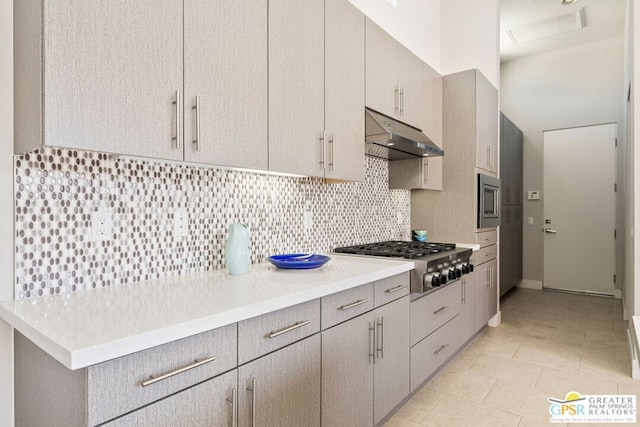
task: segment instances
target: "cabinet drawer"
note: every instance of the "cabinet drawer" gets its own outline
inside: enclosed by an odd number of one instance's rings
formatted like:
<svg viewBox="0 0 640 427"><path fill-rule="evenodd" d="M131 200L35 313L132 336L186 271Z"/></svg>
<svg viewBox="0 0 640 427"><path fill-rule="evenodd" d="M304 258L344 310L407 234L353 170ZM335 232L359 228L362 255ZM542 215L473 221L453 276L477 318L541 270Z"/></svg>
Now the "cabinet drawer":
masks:
<svg viewBox="0 0 640 427"><path fill-rule="evenodd" d="M496 258L497 256L497 245L492 245L480 249L480 250L473 252L470 259L472 264L477 265L487 262Z"/></svg>
<svg viewBox="0 0 640 427"><path fill-rule="evenodd" d="M460 313L462 293L461 283L460 280L443 288L410 303L410 319L411 345L414 345L451 319Z"/></svg>
<svg viewBox="0 0 640 427"><path fill-rule="evenodd" d="M374 309L374 291L373 283L369 283L361 286L323 297L322 300L322 328L323 330L361 314Z"/></svg>
<svg viewBox="0 0 640 427"><path fill-rule="evenodd" d="M238 323L238 363L243 364L320 331L320 300L317 299L243 321Z"/></svg>
<svg viewBox="0 0 640 427"><path fill-rule="evenodd" d="M461 343L459 336L461 316L457 316L423 340L411 348L411 391L413 391L419 386L445 362L458 348Z"/></svg>
<svg viewBox="0 0 640 427"><path fill-rule="evenodd" d="M408 271L400 274L383 279L374 282L374 301L375 307L378 307L409 294L410 276Z"/></svg>
<svg viewBox="0 0 640 427"><path fill-rule="evenodd" d="M488 246L497 244L497 230L489 230L491 231L477 232L475 236L476 244L479 244L481 248Z"/></svg>
<svg viewBox="0 0 640 427"><path fill-rule="evenodd" d="M104 422L210 378L235 367L237 352L237 326L233 324L228 326L203 333L99 364L87 368L88 400L88 411L89 425L95 425ZM192 366L197 362L211 359L215 359L179 373L181 369ZM147 384L154 376L157 381ZM164 379L157 378L164 375L168 376Z"/></svg>

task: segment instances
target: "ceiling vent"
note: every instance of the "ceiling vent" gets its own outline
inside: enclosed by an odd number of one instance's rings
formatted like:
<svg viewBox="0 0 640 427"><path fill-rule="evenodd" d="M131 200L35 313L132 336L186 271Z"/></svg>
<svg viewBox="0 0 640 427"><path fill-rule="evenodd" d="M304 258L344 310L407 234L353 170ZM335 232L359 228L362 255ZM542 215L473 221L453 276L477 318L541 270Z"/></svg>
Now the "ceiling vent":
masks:
<svg viewBox="0 0 640 427"><path fill-rule="evenodd" d="M514 45L521 44L533 41L555 36L572 31L584 28L586 25L584 17L584 7L573 13L552 18L532 24L527 24L506 30L506 34Z"/></svg>

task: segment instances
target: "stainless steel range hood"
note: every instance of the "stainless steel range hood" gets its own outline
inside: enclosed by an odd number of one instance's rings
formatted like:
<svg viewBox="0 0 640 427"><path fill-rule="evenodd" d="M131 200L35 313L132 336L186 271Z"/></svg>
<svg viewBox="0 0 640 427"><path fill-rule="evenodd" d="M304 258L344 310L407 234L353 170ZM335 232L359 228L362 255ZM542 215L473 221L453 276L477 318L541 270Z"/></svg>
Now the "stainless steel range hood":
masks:
<svg viewBox="0 0 640 427"><path fill-rule="evenodd" d="M370 109L365 108L365 136L366 154L371 156L384 158L391 160L399 160L420 157L444 156L444 152L423 133L418 129L403 123Z"/></svg>

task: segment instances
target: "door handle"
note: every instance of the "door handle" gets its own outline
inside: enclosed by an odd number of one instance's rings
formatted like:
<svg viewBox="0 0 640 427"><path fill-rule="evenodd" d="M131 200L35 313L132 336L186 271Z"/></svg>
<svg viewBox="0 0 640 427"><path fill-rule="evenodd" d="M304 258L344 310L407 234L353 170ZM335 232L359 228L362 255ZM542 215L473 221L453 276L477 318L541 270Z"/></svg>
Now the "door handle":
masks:
<svg viewBox="0 0 640 427"><path fill-rule="evenodd" d="M547 228L543 230L545 231L545 233L554 234L558 233L556 232L558 231L553 229Z"/></svg>

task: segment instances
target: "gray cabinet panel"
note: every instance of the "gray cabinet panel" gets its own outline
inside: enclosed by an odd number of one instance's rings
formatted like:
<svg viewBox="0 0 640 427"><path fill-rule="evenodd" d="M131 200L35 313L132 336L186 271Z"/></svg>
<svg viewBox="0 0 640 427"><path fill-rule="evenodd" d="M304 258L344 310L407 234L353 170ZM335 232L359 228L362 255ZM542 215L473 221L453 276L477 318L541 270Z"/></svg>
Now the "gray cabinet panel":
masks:
<svg viewBox="0 0 640 427"><path fill-rule="evenodd" d="M400 298L409 294L410 288L410 272L406 272L383 279L374 282L374 298L375 306L377 307Z"/></svg>
<svg viewBox="0 0 640 427"><path fill-rule="evenodd" d="M320 331L320 300L318 299L245 320L238 323L238 363L243 364Z"/></svg>
<svg viewBox="0 0 640 427"><path fill-rule="evenodd" d="M374 423L378 423L410 393L410 365L409 350L410 346L409 327L409 313L407 309L409 295L375 310L378 335L376 362L374 366L374 403L373 407Z"/></svg>
<svg viewBox="0 0 640 427"><path fill-rule="evenodd" d="M476 271L462 277L461 296L461 341L465 342L478 331L478 327L476 319L479 306L478 287L476 281Z"/></svg>
<svg viewBox="0 0 640 427"><path fill-rule="evenodd" d="M184 51L185 126L184 131L185 161L267 170L268 165L267 92L268 87L267 72L268 47L267 42L267 0L240 2L229 0L206 2L195 0L185 0ZM200 119L200 143L198 152L195 145L195 111L192 107L199 95Z"/></svg>
<svg viewBox="0 0 640 427"><path fill-rule="evenodd" d="M460 313L460 306L461 282L456 282L434 292L423 296L422 298L413 301L410 306L411 326L411 345L415 344Z"/></svg>
<svg viewBox="0 0 640 427"><path fill-rule="evenodd" d="M364 165L364 132L365 78L365 16L347 0L325 0L325 129L329 135L326 147L327 164L325 170L325 178L355 181L363 181L365 176Z"/></svg>
<svg viewBox="0 0 640 427"><path fill-rule="evenodd" d="M182 425L192 427L231 426L233 416L231 403L227 399L232 399L232 390L237 388L237 370L227 373L147 406L103 425L110 427L173 427Z"/></svg>
<svg viewBox="0 0 640 427"><path fill-rule="evenodd" d="M236 323L228 326L203 333L99 364L87 367L88 407L88 419L90 425L98 424L145 405L221 373L234 368L237 362L237 332ZM204 360L212 357L216 358L211 362L147 386L142 386L142 382L193 364L196 360Z"/></svg>
<svg viewBox="0 0 640 427"><path fill-rule="evenodd" d="M365 314L328 330L322 332L322 420L323 426L373 426L373 374L374 364L372 334L369 330L374 327L375 318Z"/></svg>
<svg viewBox="0 0 640 427"><path fill-rule="evenodd" d="M475 73L476 79L476 141L478 157L477 167L481 168L493 173L497 173L498 169L499 153L499 143L498 124L499 124L498 107L499 103L497 90L477 69ZM487 162L482 161L483 154L487 154Z"/></svg>
<svg viewBox="0 0 640 427"><path fill-rule="evenodd" d="M175 0L144 0L132 2L67 0L63 2L44 0L43 66L43 144L166 159L181 160L183 154L172 139L176 131L176 106L172 105L177 91L183 88L183 2Z"/></svg>
<svg viewBox="0 0 640 427"><path fill-rule="evenodd" d="M427 91L426 81L423 74L423 62L414 54L405 47L398 43L397 53L398 61L398 81L401 89L400 96L400 114L401 120L423 130L427 114L427 107L428 99L425 95Z"/></svg>
<svg viewBox="0 0 640 427"><path fill-rule="evenodd" d="M374 308L374 290L373 283L371 283L323 297L322 298L322 328L323 330L352 318L368 311Z"/></svg>
<svg viewBox="0 0 640 427"><path fill-rule="evenodd" d="M315 176L324 176L324 147L322 141L324 126L324 13L324 0L293 1L289 0L270 0L268 24L269 32L269 169L273 171Z"/></svg>
<svg viewBox="0 0 640 427"><path fill-rule="evenodd" d="M321 397L320 380L321 342L320 333L249 363L238 368L238 378L240 403L239 410L239 426L276 426L281 427L320 426L320 407ZM255 423L250 422L255 415Z"/></svg>
<svg viewBox="0 0 640 427"><path fill-rule="evenodd" d="M366 20L366 106L388 116L395 116L399 114L399 95L398 91L397 42L379 26L369 19Z"/></svg>

